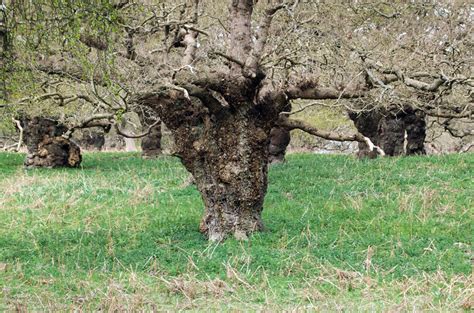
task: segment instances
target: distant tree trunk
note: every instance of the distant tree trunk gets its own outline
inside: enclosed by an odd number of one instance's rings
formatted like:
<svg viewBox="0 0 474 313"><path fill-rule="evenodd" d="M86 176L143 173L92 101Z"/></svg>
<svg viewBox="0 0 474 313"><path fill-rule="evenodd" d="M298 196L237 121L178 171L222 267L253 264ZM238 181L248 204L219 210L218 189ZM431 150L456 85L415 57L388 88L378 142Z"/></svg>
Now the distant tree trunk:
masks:
<svg viewBox="0 0 474 313"><path fill-rule="evenodd" d="M426 136L426 128L425 113L421 111L417 110L413 110L408 112L404 119L407 134L407 138L406 155L422 155L426 154L425 147L424 147Z"/></svg>
<svg viewBox="0 0 474 313"><path fill-rule="evenodd" d="M125 145L125 151L130 152L138 151L137 150L135 140L136 139L132 138L122 137L124 141ZM121 124L122 128L126 133L130 133L133 134L136 130L134 126L129 122L128 118L123 118Z"/></svg>
<svg viewBox="0 0 474 313"><path fill-rule="evenodd" d="M360 112L362 113L349 112L349 116L353 121L355 126L360 133L367 137L372 141L374 145L380 145L379 130L379 124L382 117L378 112L374 111L368 112ZM370 158L374 158L377 156L376 152L370 150L366 143L359 142L358 147L359 145L358 157L361 158L367 157Z"/></svg>
<svg viewBox="0 0 474 313"><path fill-rule="evenodd" d="M142 154L142 158L152 158L156 157L160 155L162 151L161 146L161 141L162 135L161 126L161 122L151 127L149 134L142 138L141 144ZM148 129L149 126L154 124L155 122L154 120L147 118L143 118L142 123L143 129Z"/></svg>
<svg viewBox="0 0 474 313"><path fill-rule="evenodd" d="M22 119L21 123L24 130L24 138L28 151L25 162L25 166L29 168L36 167L46 167L50 168L57 167L78 167L82 160L79 146L70 140L61 136L68 130L65 126L54 120L41 117L36 117L31 119Z"/></svg>
<svg viewBox="0 0 474 313"><path fill-rule="evenodd" d="M424 145L426 134L426 128L425 115L422 111L405 108L403 111L385 110L357 113L349 113L349 117L354 121L354 124L360 133L371 139L374 144L380 146L388 156L393 156L419 154L425 154ZM359 143L359 157L375 157L375 154L369 151L367 145L363 143ZM405 151L405 132L407 136L407 143Z"/></svg>
<svg viewBox="0 0 474 313"><path fill-rule="evenodd" d="M405 127L403 117L389 112L382 116L379 122L378 143L379 145L384 151L388 156L396 156L403 155L404 153Z"/></svg>
<svg viewBox="0 0 474 313"><path fill-rule="evenodd" d="M289 144L291 139L290 135L290 131L286 128L282 127L273 127L270 133L269 156L269 163L271 164L280 163L284 162L287 148ZM289 103L283 110L287 112L291 111L291 106Z"/></svg>
<svg viewBox="0 0 474 313"><path fill-rule="evenodd" d="M286 153L286 149L290 142L290 131L283 127L273 127L270 133L269 156L269 163L273 164L280 163L284 162Z"/></svg>
<svg viewBox="0 0 474 313"><path fill-rule="evenodd" d="M79 132L75 132L74 137L75 142L84 150L95 151L100 151L103 149L105 142L105 135L103 129L93 128L88 129L84 129Z"/></svg>
<svg viewBox="0 0 474 313"><path fill-rule="evenodd" d="M124 138L125 144L125 150L128 152L132 152L137 151L136 145L135 143L135 139L131 138Z"/></svg>

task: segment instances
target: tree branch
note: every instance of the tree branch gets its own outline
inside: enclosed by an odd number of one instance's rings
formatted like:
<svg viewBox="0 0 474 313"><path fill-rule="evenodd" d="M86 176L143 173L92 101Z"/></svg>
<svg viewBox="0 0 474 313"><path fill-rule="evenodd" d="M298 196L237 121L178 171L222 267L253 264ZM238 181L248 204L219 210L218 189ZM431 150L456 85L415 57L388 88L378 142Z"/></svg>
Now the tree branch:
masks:
<svg viewBox="0 0 474 313"><path fill-rule="evenodd" d="M62 136L67 139L70 138L75 130L78 129L94 127L106 127L110 126L112 122L110 120L114 118L114 115L110 113L99 113L101 114L96 114L88 117L80 122L68 128L68 129Z"/></svg>
<svg viewBox="0 0 474 313"><path fill-rule="evenodd" d="M366 96L366 91L361 87L347 87L341 90L335 88L325 87L320 87L311 83L306 84L301 84L298 86L291 86L285 91L289 99L309 99L318 100L331 99L354 98L360 98Z"/></svg>
<svg viewBox="0 0 474 313"><path fill-rule="evenodd" d="M116 123L114 123L114 126L118 134L119 134L124 137L129 138L136 139L144 137L150 134L152 128L161 123L161 120L158 119L157 121L148 127L147 131L137 135L133 134L129 134L124 131L120 129L119 125Z"/></svg>
<svg viewBox="0 0 474 313"><path fill-rule="evenodd" d="M295 119L290 119L281 115L277 122L279 126L286 128L289 130L299 129L312 135L328 140L343 142L344 141L355 141L367 144L372 152L375 149L381 156L385 155L384 151L379 147L374 145L369 138L364 136L358 132L354 134L350 135L339 134L332 132L321 130L309 124L304 121Z"/></svg>
<svg viewBox="0 0 474 313"><path fill-rule="evenodd" d="M258 67L260 62L268 39L269 31L273 18L277 12L287 6L284 2L271 8L268 8L265 12L262 22L261 22L256 35L256 40L253 46L253 48L246 62L246 69L249 73L247 75L253 78L257 77Z"/></svg>

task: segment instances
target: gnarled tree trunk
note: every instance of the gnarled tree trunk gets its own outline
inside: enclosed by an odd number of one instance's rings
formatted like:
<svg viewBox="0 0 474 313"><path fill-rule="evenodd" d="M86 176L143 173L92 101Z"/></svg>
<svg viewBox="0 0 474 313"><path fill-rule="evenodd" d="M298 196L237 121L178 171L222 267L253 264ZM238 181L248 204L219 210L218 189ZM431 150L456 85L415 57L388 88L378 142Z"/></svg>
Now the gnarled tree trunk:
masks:
<svg viewBox="0 0 474 313"><path fill-rule="evenodd" d="M335 99L359 97L361 93L358 85L339 90L334 88L320 87L316 80L303 79L295 84L276 84L266 77L265 68L261 65L272 19L277 12L288 6L282 2L273 5L269 2L255 36L252 30L252 14L256 0L234 0L229 3L229 48L227 54L215 53L231 62L229 67L198 72L194 71L198 32L190 28L182 28L183 39L180 43L185 47L180 70L174 74L172 84L163 85L135 96L133 100L154 110L174 136L175 153L192 174L203 199L205 210L199 229L212 241L220 241L230 234L239 239L246 239L249 233L263 229L261 214L267 187L267 167L269 159L269 138L272 127L290 125L279 122L280 114L291 99ZM365 137L357 134L351 140L365 141ZM196 6L194 21L200 16Z"/></svg>
<svg viewBox="0 0 474 313"><path fill-rule="evenodd" d="M148 99L150 106L154 105L165 123L172 133L175 141L175 154L179 157L186 168L193 175L196 185L200 192L205 206L204 215L200 224L200 231L206 235L211 241L221 241L228 235L232 235L239 239L245 239L249 233L263 229L261 214L267 187L268 146L270 131L273 125L256 110L253 103L239 103L232 106L237 112L224 111L212 114L205 108L197 103L181 105L179 101L170 99L168 104L162 99Z"/></svg>
<svg viewBox="0 0 474 313"><path fill-rule="evenodd" d="M22 126L24 129L24 138L28 151L25 162L25 166L29 168L36 167L78 167L82 160L79 146L70 140L61 136L68 130L65 126L54 120L41 117L35 117L31 119L22 119Z"/></svg>
<svg viewBox="0 0 474 313"><path fill-rule="evenodd" d="M230 116L217 125L213 125L206 134L193 144L193 152L182 158L185 165L191 172L202 195L205 206L205 213L200 225L201 232L207 234L210 240L222 240L226 234L232 234L239 239L246 238L247 234L264 228L261 218L263 202L267 187L267 163L268 157L266 145L269 131L259 127L258 122L255 118L244 118L237 116ZM183 152L189 148L180 144L180 148ZM223 131L231 128L233 132ZM205 152L205 156L200 153Z"/></svg>
<svg viewBox="0 0 474 313"><path fill-rule="evenodd" d="M358 114L353 112L349 113L349 117L354 121L354 124L360 133L369 138L376 145L380 146L384 151L386 155L391 156L419 154L425 154L424 145L426 128L425 115L422 111L406 108L402 111L384 110L376 110L369 112L363 112ZM359 143L359 148L358 157L377 157L373 153L369 151L368 146L364 143Z"/></svg>

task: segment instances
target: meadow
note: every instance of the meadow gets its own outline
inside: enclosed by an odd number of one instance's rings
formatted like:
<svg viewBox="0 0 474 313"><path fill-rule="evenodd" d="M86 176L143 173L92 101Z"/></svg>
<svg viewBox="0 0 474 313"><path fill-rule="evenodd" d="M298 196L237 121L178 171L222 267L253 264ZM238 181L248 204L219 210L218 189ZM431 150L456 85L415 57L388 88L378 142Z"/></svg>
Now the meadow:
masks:
<svg viewBox="0 0 474 313"><path fill-rule="evenodd" d="M178 310L244 311L268 310L373 311L470 311L474 307L472 266L474 258L472 247L474 232L474 154L358 160L351 156L337 155L291 154L286 163L270 167L268 191L264 206L265 231L251 236L249 241L240 242L231 238L220 244L210 243L197 231L204 205L195 186L187 184L188 174L176 158L164 156L154 160L142 160L137 153L86 153L80 169L45 169L25 170L22 166L24 154L0 153L0 311L129 310L155 311Z"/></svg>

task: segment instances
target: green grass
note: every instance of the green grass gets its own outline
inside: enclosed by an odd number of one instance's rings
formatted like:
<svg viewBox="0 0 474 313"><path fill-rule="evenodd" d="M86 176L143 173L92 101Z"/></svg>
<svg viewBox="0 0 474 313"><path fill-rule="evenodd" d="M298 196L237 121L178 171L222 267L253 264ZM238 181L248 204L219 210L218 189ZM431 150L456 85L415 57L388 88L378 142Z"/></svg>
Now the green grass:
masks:
<svg viewBox="0 0 474 313"><path fill-rule="evenodd" d="M133 310L175 310L182 309L205 310L281 310L285 309L345 311L433 310L456 311L473 309L472 267L474 154L433 157L408 157L360 161L348 156L300 154L290 155L287 163L271 167L268 192L264 206L265 232L253 235L247 243L230 239L219 245L208 243L197 230L203 205L195 186L184 186L188 175L176 158L164 157L154 160L141 160L137 154L117 153L85 154L82 169L41 169L25 171L22 167L23 155L2 153L0 157L0 310Z"/></svg>

